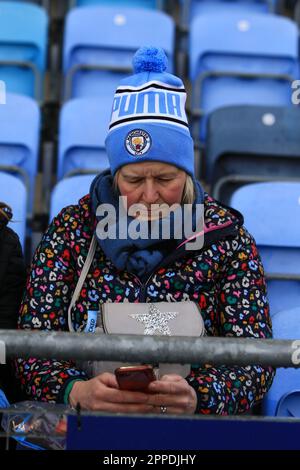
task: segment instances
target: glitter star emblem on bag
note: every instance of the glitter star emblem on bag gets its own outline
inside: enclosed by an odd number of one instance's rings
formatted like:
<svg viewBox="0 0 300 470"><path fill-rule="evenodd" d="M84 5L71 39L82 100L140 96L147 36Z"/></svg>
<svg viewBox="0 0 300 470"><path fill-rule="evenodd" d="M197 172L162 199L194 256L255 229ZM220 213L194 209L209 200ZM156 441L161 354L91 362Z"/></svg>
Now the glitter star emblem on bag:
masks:
<svg viewBox="0 0 300 470"><path fill-rule="evenodd" d="M158 334L171 336L170 326L168 325L169 321L175 319L179 312L161 312L155 304L149 303L149 314L134 314L128 315L131 317L145 325L144 335L153 335L157 332Z"/></svg>

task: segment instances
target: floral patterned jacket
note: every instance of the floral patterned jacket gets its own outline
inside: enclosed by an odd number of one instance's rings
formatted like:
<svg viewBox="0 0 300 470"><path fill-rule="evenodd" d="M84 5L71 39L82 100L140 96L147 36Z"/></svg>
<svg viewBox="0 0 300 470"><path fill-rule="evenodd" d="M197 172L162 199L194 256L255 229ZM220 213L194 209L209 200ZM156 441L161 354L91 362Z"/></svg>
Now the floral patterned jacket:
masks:
<svg viewBox="0 0 300 470"><path fill-rule="evenodd" d="M85 327L89 310L97 310L100 302L157 302L162 301L175 302L191 300L199 304L208 335L215 336L261 338L270 338L272 334L263 268L254 240L243 226L243 218L237 211L222 205L205 194L205 233L203 249L196 251L188 251L183 247L172 252L144 283L131 273L118 271L98 246L96 253L75 308L72 321L75 329ZM62 331L68 331L67 310L86 257L96 224L89 195L80 199L79 204L65 208L54 218L36 251L19 315L19 328ZM193 366L187 380L197 393L198 399L197 413L206 414L232 414L245 412L261 400L271 384L274 372L271 368L258 365L243 367L206 365L199 367ZM66 402L73 380L88 380L86 374L77 368L73 361L44 360L32 358L28 360L16 360L17 371L22 387L30 399L61 403Z"/></svg>

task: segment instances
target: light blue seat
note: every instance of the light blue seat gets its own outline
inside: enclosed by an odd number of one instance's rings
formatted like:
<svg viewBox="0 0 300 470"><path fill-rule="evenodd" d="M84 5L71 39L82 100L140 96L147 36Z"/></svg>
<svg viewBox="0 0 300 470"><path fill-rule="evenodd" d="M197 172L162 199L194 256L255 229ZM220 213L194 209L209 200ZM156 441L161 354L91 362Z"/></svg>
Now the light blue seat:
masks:
<svg viewBox="0 0 300 470"><path fill-rule="evenodd" d="M27 199L27 191L25 186L23 182L19 179L12 175L0 171L0 201L8 204L12 208L13 212L13 218L11 222L7 225L16 232L19 238L24 252L26 233L26 221Z"/></svg>
<svg viewBox="0 0 300 470"><path fill-rule="evenodd" d="M263 401L263 414L270 416L279 416L300 417L300 369L288 368L278 368L272 386ZM272 319L273 327L273 335L275 339L300 340L300 306L290 310L283 310L277 313ZM297 352L295 348L295 356Z"/></svg>
<svg viewBox="0 0 300 470"><path fill-rule="evenodd" d="M44 72L46 67L47 47L47 33L48 19L46 11L41 7L32 4L20 2L0 2L0 72L1 80L5 81L8 92L18 93L41 99L42 97Z"/></svg>
<svg viewBox="0 0 300 470"><path fill-rule="evenodd" d="M86 175L79 175L66 178L58 182L52 191L51 197L50 208L50 221L65 207L70 205L77 204L80 198L84 196L89 193L90 187L92 182L96 175L97 174L90 174Z"/></svg>
<svg viewBox="0 0 300 470"><path fill-rule="evenodd" d="M32 211L38 162L39 146L40 116L40 111L36 101L28 97L14 94L7 94L6 99L6 105L0 105L0 170L4 170L19 177L28 188L29 196L28 212Z"/></svg>
<svg viewBox="0 0 300 470"><path fill-rule="evenodd" d="M75 8L68 13L66 21L63 56L65 80L65 99L72 97L94 96L106 94L112 98L121 78L132 73L132 60L134 52L142 45L149 45L163 47L169 59L169 72L173 72L174 52L174 41L175 27L174 20L169 16L161 11L147 10L135 8L107 7Z"/></svg>
<svg viewBox="0 0 300 470"><path fill-rule="evenodd" d="M111 112L112 100L110 96L106 96L101 99L95 99L81 98L70 100L63 106L60 116L59 143L58 170L57 178L61 179L72 174L87 172L99 172L109 166L105 148L105 140L108 130Z"/></svg>
<svg viewBox="0 0 300 470"><path fill-rule="evenodd" d="M71 0L70 2L71 6L93 6L91 5L111 6L134 7L152 9L158 9L163 8L164 0Z"/></svg>
<svg viewBox="0 0 300 470"><path fill-rule="evenodd" d="M189 52L190 58L190 77L193 86L192 107L192 113L196 118L201 112L205 116L219 107L237 105L258 105L293 106L291 99L291 81L299 77L298 42L298 32L296 23L286 18L272 15L256 14L223 13L202 15L192 20L191 27ZM206 140L205 119L202 119L201 127L198 119L194 134L195 139Z"/></svg>
<svg viewBox="0 0 300 470"><path fill-rule="evenodd" d="M257 243L267 277L268 293L270 304L270 311L272 318L278 311L295 308L300 305L300 185L300 181L296 182L268 182L245 185L233 193L230 203L231 206L241 211L245 219L245 226L254 237Z"/></svg>
<svg viewBox="0 0 300 470"><path fill-rule="evenodd" d="M273 12L276 8L277 0L180 0L181 16L181 24L185 27L187 27L192 19L203 14L212 13L230 12L247 13L264 13Z"/></svg>

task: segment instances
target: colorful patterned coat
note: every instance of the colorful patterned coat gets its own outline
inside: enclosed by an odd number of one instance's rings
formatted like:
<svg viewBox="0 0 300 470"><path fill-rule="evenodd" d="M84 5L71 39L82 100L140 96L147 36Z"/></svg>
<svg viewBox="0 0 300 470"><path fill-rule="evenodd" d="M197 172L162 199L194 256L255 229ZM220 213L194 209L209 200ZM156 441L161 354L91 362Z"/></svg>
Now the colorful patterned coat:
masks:
<svg viewBox="0 0 300 470"><path fill-rule="evenodd" d="M100 302L155 302L164 301L173 302L191 300L199 303L208 335L234 337L268 338L272 336L263 270L254 240L243 226L243 217L237 212L222 205L205 195L205 236L204 247L198 251L189 251L182 248L171 253L144 284L132 273L118 271L99 247L74 310L73 322L75 329L86 324L89 310L97 310ZM32 267L20 312L19 328L64 331L68 330L67 311L75 287L85 260L96 224L91 208L90 196L86 195L77 205L68 207L62 210L50 225L34 255ZM246 412L256 403L260 401L272 382L273 369L259 366L235 367L205 365L200 368L192 368L187 380L197 392L198 398L197 412L205 414L229 414ZM21 384L30 399L61 403L67 400L67 392L73 379L87 379L85 373L77 369L72 361L43 360L33 359L16 361Z"/></svg>

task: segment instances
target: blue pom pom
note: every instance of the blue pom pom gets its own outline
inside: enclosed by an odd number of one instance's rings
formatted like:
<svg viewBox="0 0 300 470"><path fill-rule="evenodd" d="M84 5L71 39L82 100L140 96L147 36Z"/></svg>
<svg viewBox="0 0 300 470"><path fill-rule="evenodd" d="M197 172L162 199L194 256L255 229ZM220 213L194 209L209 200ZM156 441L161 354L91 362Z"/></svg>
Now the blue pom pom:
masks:
<svg viewBox="0 0 300 470"><path fill-rule="evenodd" d="M134 73L138 73L147 71L148 72L163 72L167 69L168 61L167 56L162 48L150 47L143 47L138 49L133 58L133 63Z"/></svg>

